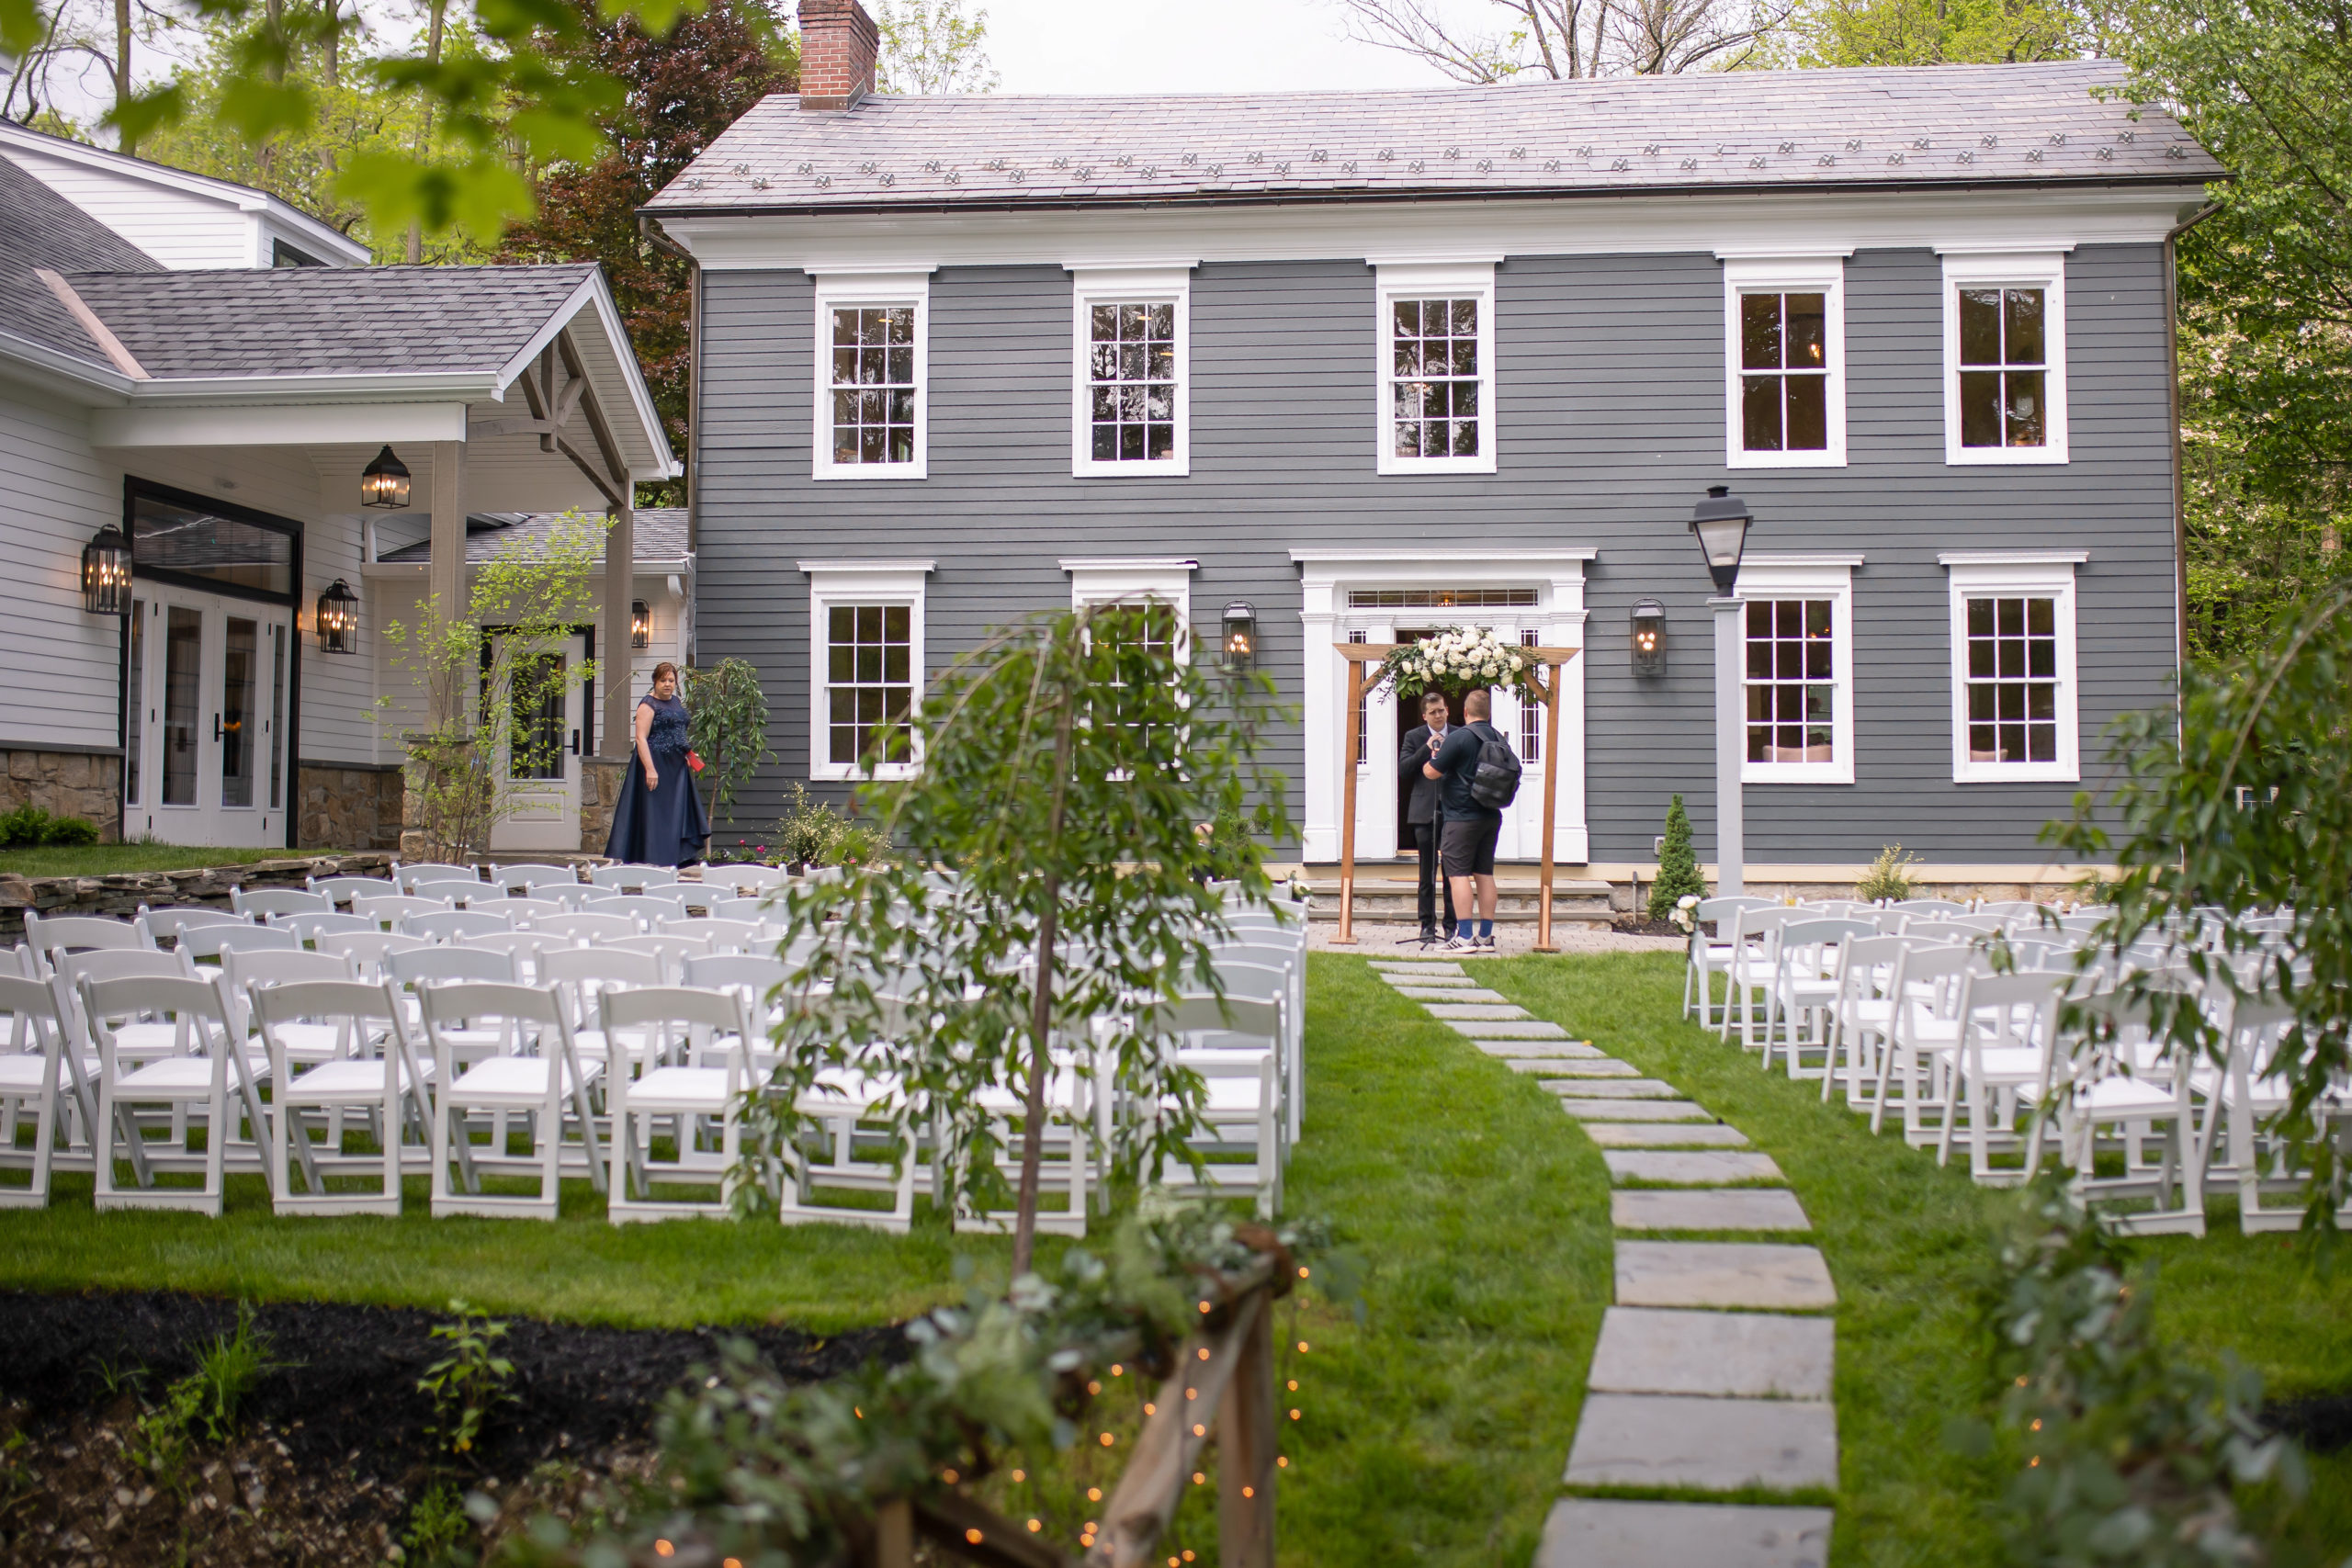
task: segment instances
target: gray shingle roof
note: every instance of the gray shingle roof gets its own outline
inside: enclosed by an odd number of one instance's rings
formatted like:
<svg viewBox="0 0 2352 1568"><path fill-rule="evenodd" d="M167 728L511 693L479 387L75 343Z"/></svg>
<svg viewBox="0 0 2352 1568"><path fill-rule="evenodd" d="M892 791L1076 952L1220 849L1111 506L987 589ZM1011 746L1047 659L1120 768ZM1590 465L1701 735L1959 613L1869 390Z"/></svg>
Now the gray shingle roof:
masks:
<svg viewBox="0 0 2352 1568"><path fill-rule="evenodd" d="M2169 116L2092 93L2122 83L2123 67L2105 61L2036 65L1715 73L1406 91L1130 96L874 96L846 113L802 113L794 96L772 96L749 110L649 205L657 213L1023 205L1209 202L1632 191L2204 180L2224 172Z"/></svg>
<svg viewBox="0 0 2352 1568"><path fill-rule="evenodd" d="M594 264L525 266L405 266L178 271L162 274L75 273L69 277L77 292L151 375L158 378L209 376L495 371L503 368L594 270Z"/></svg>
<svg viewBox="0 0 2352 1568"><path fill-rule="evenodd" d="M534 554L552 533L563 513L478 513L468 516L466 555L469 564L480 564L511 553ZM634 559L638 564L672 562L687 555L687 513L684 508L640 508L635 512ZM381 555L384 563L429 563L431 554L429 538Z"/></svg>
<svg viewBox="0 0 2352 1568"><path fill-rule="evenodd" d="M35 176L0 158L0 330L111 371L112 363L47 285L33 274L38 267L64 274L99 268L153 275L161 265Z"/></svg>

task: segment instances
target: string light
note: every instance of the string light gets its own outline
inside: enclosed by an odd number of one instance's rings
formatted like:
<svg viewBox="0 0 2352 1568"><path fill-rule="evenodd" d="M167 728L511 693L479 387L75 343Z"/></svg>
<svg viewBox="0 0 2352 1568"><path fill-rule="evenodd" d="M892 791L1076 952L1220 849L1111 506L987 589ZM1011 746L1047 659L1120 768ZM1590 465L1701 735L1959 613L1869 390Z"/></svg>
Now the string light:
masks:
<svg viewBox="0 0 2352 1568"><path fill-rule="evenodd" d="M1296 1343L1297 1351L1302 1354L1309 1352L1309 1344L1303 1339Z"/></svg>
<svg viewBox="0 0 2352 1568"><path fill-rule="evenodd" d="M1245 1500L1254 1498L1254 1488L1246 1486L1242 1490L1242 1495Z"/></svg>
<svg viewBox="0 0 2352 1568"><path fill-rule="evenodd" d="M1032 1533L1042 1531L1042 1523L1040 1519L1033 1517L1026 1521L1027 1528Z"/></svg>
<svg viewBox="0 0 2352 1568"><path fill-rule="evenodd" d="M1113 1434L1107 1431L1101 1434L1100 1439L1101 1445L1107 1448L1114 1445L1114 1438Z"/></svg>
<svg viewBox="0 0 2352 1568"><path fill-rule="evenodd" d="M1306 1279L1310 1277L1310 1269L1306 1266L1300 1266L1297 1270L1299 1278Z"/></svg>
<svg viewBox="0 0 2352 1568"><path fill-rule="evenodd" d="M1197 1437L1205 1437L1205 1426L1201 1424L1195 1424L1193 1428L1193 1436Z"/></svg>
<svg viewBox="0 0 2352 1568"><path fill-rule="evenodd" d="M1205 1472L1195 1471L1193 1475L1193 1483L1197 1486L1204 1484L1205 1481Z"/></svg>
<svg viewBox="0 0 2352 1568"><path fill-rule="evenodd" d="M1301 1419L1301 1413L1298 1408L1293 1407L1288 1411L1289 1418L1295 1421Z"/></svg>
<svg viewBox="0 0 2352 1568"><path fill-rule="evenodd" d="M1025 1482L1025 1470L1016 1468L1012 1472L1012 1480L1016 1483Z"/></svg>
<svg viewBox="0 0 2352 1568"><path fill-rule="evenodd" d="M942 1481L950 1485L957 1484L959 1478L958 1472L952 1468L942 1471Z"/></svg>
<svg viewBox="0 0 2352 1568"><path fill-rule="evenodd" d="M1287 1380L1287 1389L1291 1392L1296 1392L1298 1388L1298 1383L1296 1379Z"/></svg>
<svg viewBox="0 0 2352 1568"><path fill-rule="evenodd" d="M1143 1407L1145 1415L1148 1416L1156 1415L1156 1403L1147 1402Z"/></svg>
<svg viewBox="0 0 2352 1568"><path fill-rule="evenodd" d="M1087 1492L1087 1497L1090 1502L1100 1502L1102 1495L1100 1487L1088 1487Z"/></svg>
<svg viewBox="0 0 2352 1568"><path fill-rule="evenodd" d="M1087 1390L1090 1395L1099 1395L1102 1391L1102 1383L1098 1381L1091 1380L1087 1385Z"/></svg>
<svg viewBox="0 0 2352 1568"><path fill-rule="evenodd" d="M1212 1303L1204 1300L1199 1303L1199 1311L1204 1314L1209 1314L1212 1310Z"/></svg>
<svg viewBox="0 0 2352 1568"><path fill-rule="evenodd" d="M1288 1468L1289 1462L1287 1456L1278 1456L1277 1462L1279 1468Z"/></svg>
<svg viewBox="0 0 2352 1568"><path fill-rule="evenodd" d="M1122 1377L1124 1369L1121 1364L1114 1363L1110 1369L1111 1374L1114 1378Z"/></svg>
<svg viewBox="0 0 2352 1568"><path fill-rule="evenodd" d="M1205 1348L1202 1348L1197 1352L1197 1358L1204 1362L1210 1359L1210 1351Z"/></svg>
<svg viewBox="0 0 2352 1568"><path fill-rule="evenodd" d="M983 1540L983 1533L978 1528L970 1528L966 1530L965 1535L967 1544L978 1545Z"/></svg>
<svg viewBox="0 0 2352 1568"><path fill-rule="evenodd" d="M1185 1396L1187 1400L1194 1400L1197 1396L1197 1389L1188 1387L1185 1392Z"/></svg>
<svg viewBox="0 0 2352 1568"><path fill-rule="evenodd" d="M656 1555L666 1558L674 1554L675 1549L673 1543L665 1539L660 1539L654 1543Z"/></svg>

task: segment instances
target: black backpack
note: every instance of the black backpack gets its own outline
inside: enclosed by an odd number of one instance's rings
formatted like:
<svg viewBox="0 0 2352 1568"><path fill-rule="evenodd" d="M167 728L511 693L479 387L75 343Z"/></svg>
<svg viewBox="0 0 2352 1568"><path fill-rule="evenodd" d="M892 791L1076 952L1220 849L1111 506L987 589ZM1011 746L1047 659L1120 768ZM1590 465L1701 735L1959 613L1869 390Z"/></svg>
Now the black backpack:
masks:
<svg viewBox="0 0 2352 1568"><path fill-rule="evenodd" d="M1522 766L1505 739L1489 724L1481 724L1482 735L1476 767L1469 785L1471 796L1481 807L1498 811L1512 804L1521 783Z"/></svg>

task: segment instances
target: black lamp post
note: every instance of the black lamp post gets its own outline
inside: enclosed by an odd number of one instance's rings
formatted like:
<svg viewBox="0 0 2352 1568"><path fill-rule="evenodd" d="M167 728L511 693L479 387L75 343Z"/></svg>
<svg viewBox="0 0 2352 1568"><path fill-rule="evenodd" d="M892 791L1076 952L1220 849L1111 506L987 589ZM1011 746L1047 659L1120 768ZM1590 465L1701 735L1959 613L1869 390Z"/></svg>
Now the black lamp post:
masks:
<svg viewBox="0 0 2352 1568"><path fill-rule="evenodd" d="M1718 592L1726 596L1734 593L1747 535L1753 517L1743 501L1730 494L1726 485L1714 485L1694 508L1690 527L1697 538Z"/></svg>
<svg viewBox="0 0 2352 1568"><path fill-rule="evenodd" d="M362 471L360 487L363 506L386 509L404 509L411 504L411 474L387 444Z"/></svg>
<svg viewBox="0 0 2352 1568"><path fill-rule="evenodd" d="M1736 588L1748 527L1754 520L1746 504L1724 485L1713 485L1693 509L1690 527L1699 543L1718 595L1708 602L1714 613L1716 733L1716 847L1718 896L1737 896L1744 889L1744 804L1742 773L1746 734L1745 715L1744 624Z"/></svg>
<svg viewBox="0 0 2352 1568"><path fill-rule="evenodd" d="M316 607L316 630L322 653L354 656L356 652L356 632L359 601L345 580L337 579L319 597Z"/></svg>
<svg viewBox="0 0 2352 1568"><path fill-rule="evenodd" d="M110 524L100 529L84 547L81 558L81 581L86 612L95 615L120 616L130 614L131 595L132 560L130 543L119 528Z"/></svg>
<svg viewBox="0 0 2352 1568"><path fill-rule="evenodd" d="M1664 606L1657 600L1645 598L1634 604L1631 613L1632 635L1632 662L1634 672L1638 675L1661 675L1667 669L1666 613Z"/></svg>
<svg viewBox="0 0 2352 1568"><path fill-rule="evenodd" d="M1234 601L1227 604L1223 613L1224 635L1223 645L1224 663L1229 667L1247 667L1255 657L1255 614L1253 606L1246 601Z"/></svg>
<svg viewBox="0 0 2352 1568"><path fill-rule="evenodd" d="M644 650L650 648L650 606L646 601L634 599L631 603L630 644L633 649Z"/></svg>

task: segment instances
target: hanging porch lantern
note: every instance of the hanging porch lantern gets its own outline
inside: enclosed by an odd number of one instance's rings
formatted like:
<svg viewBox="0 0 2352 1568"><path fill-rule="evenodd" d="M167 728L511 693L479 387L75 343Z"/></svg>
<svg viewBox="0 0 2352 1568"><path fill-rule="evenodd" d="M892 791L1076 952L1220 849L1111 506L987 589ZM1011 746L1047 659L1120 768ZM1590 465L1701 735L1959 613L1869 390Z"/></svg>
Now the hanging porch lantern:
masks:
<svg viewBox="0 0 2352 1568"><path fill-rule="evenodd" d="M322 653L349 655L356 653L356 631L359 600L343 579L336 579L319 598L316 608L316 629Z"/></svg>
<svg viewBox="0 0 2352 1568"><path fill-rule="evenodd" d="M99 530L84 547L81 558L81 581L85 610L92 615L121 616L130 614L131 596L132 559L130 541L119 527L110 524Z"/></svg>
<svg viewBox="0 0 2352 1568"><path fill-rule="evenodd" d="M386 509L404 509L411 504L411 473L386 444L375 458L363 469L360 485L363 506Z"/></svg>
<svg viewBox="0 0 2352 1568"><path fill-rule="evenodd" d="M642 650L650 648L650 607L647 601L634 599L631 604L630 643L633 649Z"/></svg>
<svg viewBox="0 0 2352 1568"><path fill-rule="evenodd" d="M1228 603L1223 613L1224 634L1223 644L1224 663L1229 667L1248 667L1255 658L1255 614L1253 606L1245 600Z"/></svg>
<svg viewBox="0 0 2352 1568"><path fill-rule="evenodd" d="M1636 675L1657 675L1665 673L1667 667L1666 632L1666 610L1658 601L1645 598L1636 604L1631 611L1633 669Z"/></svg>

